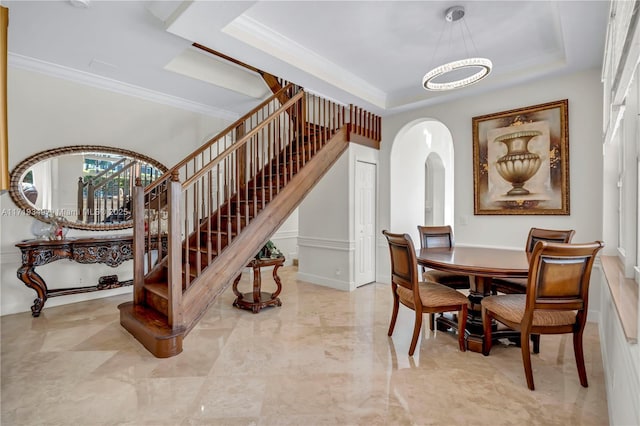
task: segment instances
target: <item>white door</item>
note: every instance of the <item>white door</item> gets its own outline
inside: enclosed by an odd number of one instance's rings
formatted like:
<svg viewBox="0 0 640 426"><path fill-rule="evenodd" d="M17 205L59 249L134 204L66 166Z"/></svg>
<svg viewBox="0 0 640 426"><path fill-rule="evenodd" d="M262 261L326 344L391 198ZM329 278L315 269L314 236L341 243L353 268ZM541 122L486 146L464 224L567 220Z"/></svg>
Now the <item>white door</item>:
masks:
<svg viewBox="0 0 640 426"><path fill-rule="evenodd" d="M356 274L355 278L356 286L360 286L375 281L375 275L376 241L375 234L376 212L376 165L371 163L360 161L356 161L355 176L355 210L356 222L355 226L356 238L355 258L356 262Z"/></svg>

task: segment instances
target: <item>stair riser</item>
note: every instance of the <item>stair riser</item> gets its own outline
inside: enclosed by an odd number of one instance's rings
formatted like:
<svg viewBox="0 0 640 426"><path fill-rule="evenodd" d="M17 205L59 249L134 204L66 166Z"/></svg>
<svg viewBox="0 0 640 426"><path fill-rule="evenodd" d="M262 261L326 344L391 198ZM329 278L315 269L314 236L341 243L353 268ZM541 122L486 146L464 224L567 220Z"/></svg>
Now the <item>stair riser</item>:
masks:
<svg viewBox="0 0 640 426"><path fill-rule="evenodd" d="M232 217L237 215L239 211L241 216L242 217L246 217L247 213L250 219L254 218L263 208L263 202L259 200L255 202L251 201L247 202L234 203L232 206L231 213ZM268 204L268 201L264 201L264 205Z"/></svg>
<svg viewBox="0 0 640 426"><path fill-rule="evenodd" d="M155 310L168 317L168 301L165 299L154 293L148 292L150 291L145 291L145 304Z"/></svg>
<svg viewBox="0 0 640 426"><path fill-rule="evenodd" d="M239 221L237 217L238 216L232 216L230 217L225 217L221 218L223 225L224 230L225 229L229 229L227 227L227 223L230 222L232 231L236 233L247 226L247 221L245 217L241 215Z"/></svg>
<svg viewBox="0 0 640 426"><path fill-rule="evenodd" d="M218 238L218 236L213 229L210 237L212 250L217 250L218 244L218 239L219 237L221 247L223 248L228 245L229 239L226 234L221 234ZM207 247L209 235L209 231L203 230L200 234L201 247ZM195 246L195 242L194 240L190 246ZM226 233L226 226L224 228Z"/></svg>
<svg viewBox="0 0 640 426"><path fill-rule="evenodd" d="M209 264L208 259L208 254L206 249L200 250L200 262L202 269L206 268ZM190 250L188 256L190 265L196 265L198 260L198 252L196 251ZM212 253L212 262L214 258L215 260L216 255L213 251Z"/></svg>

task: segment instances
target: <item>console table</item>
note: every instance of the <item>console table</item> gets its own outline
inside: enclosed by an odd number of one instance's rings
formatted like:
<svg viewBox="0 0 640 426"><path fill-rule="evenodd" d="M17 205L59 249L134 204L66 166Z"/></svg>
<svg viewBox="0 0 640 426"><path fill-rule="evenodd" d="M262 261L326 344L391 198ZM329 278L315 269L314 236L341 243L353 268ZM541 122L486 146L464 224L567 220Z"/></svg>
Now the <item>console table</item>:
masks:
<svg viewBox="0 0 640 426"><path fill-rule="evenodd" d="M84 264L102 263L112 267L117 267L125 261L133 258L133 235L116 235L112 236L87 238L70 238L62 240L28 240L15 244L22 252L22 264L17 271L17 277L36 292L37 296L31 308L32 316L38 317L48 298L52 297L110 289L132 285L132 280L120 281L114 276L101 277L97 285L81 287L54 289L49 289L44 279L36 272L34 268L62 259L67 259ZM162 251L166 252L166 238L162 238ZM157 237L150 243L157 248Z"/></svg>
<svg viewBox="0 0 640 426"><path fill-rule="evenodd" d="M242 293L238 291L237 287L242 275L240 273L235 280L233 286L233 292L237 297L233 303L233 306L242 309L252 310L253 313L257 313L263 308L269 306L281 306L282 303L278 297L282 288L280 279L277 273L278 269L284 264L285 260L284 256L274 258L253 258L246 266L253 268L253 291L249 293ZM261 277L260 268L269 266L273 266L273 278L277 286L277 290L273 293L261 292Z"/></svg>

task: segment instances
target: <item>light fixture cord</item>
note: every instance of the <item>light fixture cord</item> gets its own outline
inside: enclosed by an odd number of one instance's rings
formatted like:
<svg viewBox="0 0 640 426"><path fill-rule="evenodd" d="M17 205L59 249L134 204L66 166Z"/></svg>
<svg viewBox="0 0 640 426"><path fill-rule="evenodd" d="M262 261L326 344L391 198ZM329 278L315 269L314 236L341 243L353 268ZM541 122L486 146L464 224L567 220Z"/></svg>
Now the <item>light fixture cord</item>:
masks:
<svg viewBox="0 0 640 426"><path fill-rule="evenodd" d="M433 54L431 61L431 67L433 67L436 63L436 58L440 43L445 30L445 27L443 26L440 32L439 38L437 42L436 47ZM444 25L446 25L446 20L445 23Z"/></svg>
<svg viewBox="0 0 640 426"><path fill-rule="evenodd" d="M477 48L473 40L472 34L468 26L465 18L463 16L462 20L464 25L464 27L469 35L470 41L476 56L479 56ZM470 58L469 51L468 53L466 42L463 33L463 39L465 46L465 50L468 58L469 56Z"/></svg>

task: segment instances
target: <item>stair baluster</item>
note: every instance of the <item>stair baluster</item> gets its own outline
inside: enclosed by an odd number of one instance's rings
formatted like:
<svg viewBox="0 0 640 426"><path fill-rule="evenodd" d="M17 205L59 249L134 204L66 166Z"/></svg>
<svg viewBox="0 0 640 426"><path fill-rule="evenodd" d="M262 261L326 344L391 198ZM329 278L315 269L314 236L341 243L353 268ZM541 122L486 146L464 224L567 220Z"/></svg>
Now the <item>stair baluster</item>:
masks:
<svg viewBox="0 0 640 426"><path fill-rule="evenodd" d="M182 350L182 340L220 293L230 285L243 268L346 149L350 140L375 147L379 146L378 118L356 107L350 106L348 115L343 106L314 95L305 93L300 87L289 84L174 167L162 177L142 190L140 179L136 181L134 207L134 301L121 305L121 324L158 357L174 356ZM153 248L145 252L145 239L148 247Z"/></svg>

